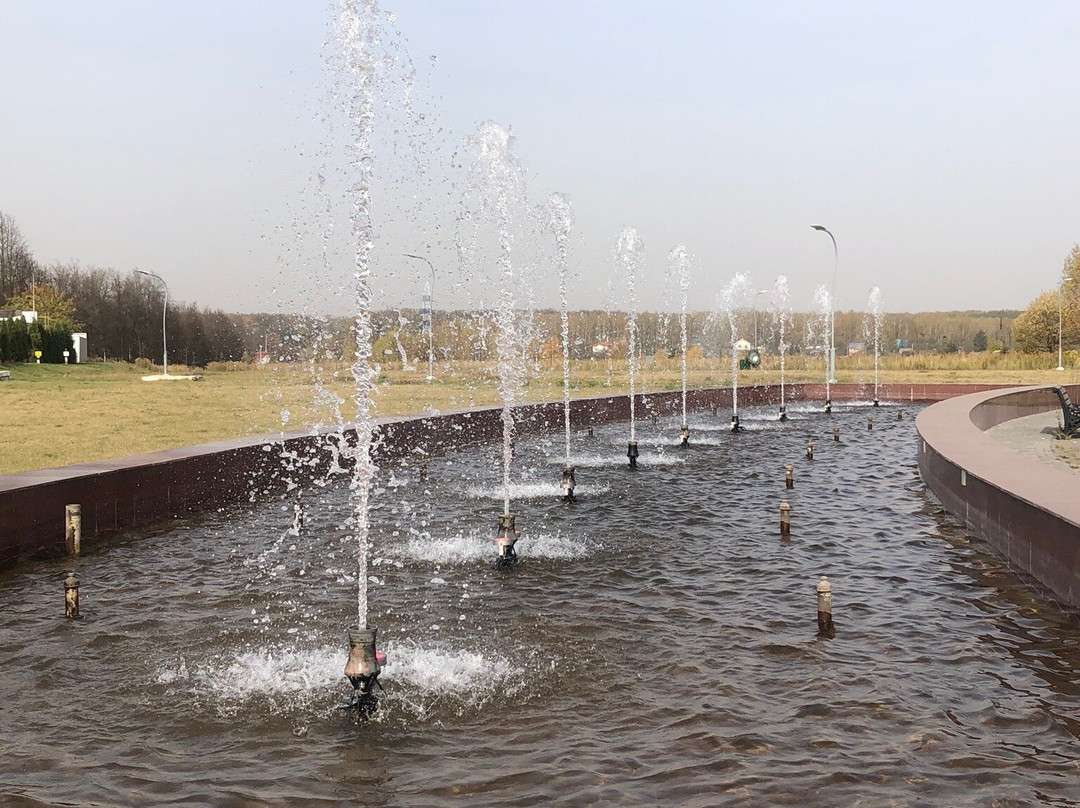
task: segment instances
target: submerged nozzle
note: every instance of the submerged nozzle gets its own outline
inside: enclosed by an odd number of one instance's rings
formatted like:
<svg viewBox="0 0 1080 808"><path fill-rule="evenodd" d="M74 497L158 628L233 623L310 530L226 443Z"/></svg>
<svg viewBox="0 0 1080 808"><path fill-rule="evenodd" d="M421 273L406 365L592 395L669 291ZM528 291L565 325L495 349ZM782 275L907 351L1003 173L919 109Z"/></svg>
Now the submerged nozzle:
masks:
<svg viewBox="0 0 1080 808"><path fill-rule="evenodd" d="M680 429L680 440L683 447L688 446L690 432L688 424L683 424Z"/></svg>
<svg viewBox="0 0 1080 808"><path fill-rule="evenodd" d="M782 404L779 410L779 421L786 421L787 419L786 407Z"/></svg>
<svg viewBox="0 0 1080 808"><path fill-rule="evenodd" d="M385 662L385 655L377 652L375 647L377 632L377 628L355 625L348 628L349 653L344 672L354 690L355 706L363 710L374 710L378 704L378 699L374 692L375 685L381 686L378 682L378 677Z"/></svg>
<svg viewBox="0 0 1080 808"><path fill-rule="evenodd" d="M628 442L627 455L630 467L634 468L637 464L637 459L639 455L637 440L632 440Z"/></svg>
<svg viewBox="0 0 1080 808"><path fill-rule="evenodd" d="M879 407L879 400L876 396L873 400L873 407Z"/></svg>
<svg viewBox="0 0 1080 808"><path fill-rule="evenodd" d="M739 417L737 414L733 414L731 418L731 432L736 433L744 430L740 425L739 421Z"/></svg>
<svg viewBox="0 0 1080 808"><path fill-rule="evenodd" d="M514 514L504 513L498 516L498 526L497 533L494 539L498 552L496 560L496 567L508 567L517 562L517 556L514 546L520 534L516 529Z"/></svg>
<svg viewBox="0 0 1080 808"><path fill-rule="evenodd" d="M563 502L571 502L575 501L574 491L576 483L575 476L575 470L572 466L563 470L561 482L561 487L564 493Z"/></svg>
<svg viewBox="0 0 1080 808"><path fill-rule="evenodd" d="M831 414L832 410L832 404L831 399L827 399L825 403L825 414Z"/></svg>

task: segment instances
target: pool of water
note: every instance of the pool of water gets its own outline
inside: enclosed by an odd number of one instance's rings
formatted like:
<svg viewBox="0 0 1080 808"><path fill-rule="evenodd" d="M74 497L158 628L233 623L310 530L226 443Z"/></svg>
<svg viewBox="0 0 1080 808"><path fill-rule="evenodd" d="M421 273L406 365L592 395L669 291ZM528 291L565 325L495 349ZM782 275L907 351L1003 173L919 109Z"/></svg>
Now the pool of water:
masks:
<svg viewBox="0 0 1080 808"><path fill-rule="evenodd" d="M626 469L627 425L610 425L574 439L579 502L558 502L562 438L519 440L514 492L521 563L509 572L492 569L494 521L501 506L496 445L428 459L424 478L416 462L382 469L375 494L370 603L387 664L381 710L370 723L338 708L347 698L345 628L355 620L355 577L344 480L304 490L306 524L292 536L292 499L185 520L153 533L113 538L80 558L83 620L64 620L61 581L71 561L34 561L0 575L0 805L442 806L987 805L1080 805L1080 623L971 540L924 491L916 470L914 408L906 404L902 422L891 407L843 406L829 418L801 404L782 425L771 410L742 410L743 434L727 433L728 413L694 416L691 448L679 449L677 420L639 424L640 468ZM815 582L825 573L834 587L835 639L816 637ZM792 536L779 538L778 504L786 497L792 504ZM795 489L785 491L783 465L795 464ZM807 438L817 441L814 462L803 457Z"/></svg>

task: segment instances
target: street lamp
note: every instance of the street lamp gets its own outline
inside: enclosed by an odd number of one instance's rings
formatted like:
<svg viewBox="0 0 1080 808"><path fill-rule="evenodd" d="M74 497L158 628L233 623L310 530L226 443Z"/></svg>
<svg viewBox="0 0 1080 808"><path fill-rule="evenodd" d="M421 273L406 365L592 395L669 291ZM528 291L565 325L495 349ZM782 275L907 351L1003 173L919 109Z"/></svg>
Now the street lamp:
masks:
<svg viewBox="0 0 1080 808"><path fill-rule="evenodd" d="M1060 371L1064 371L1063 362L1062 344L1063 322L1062 306L1063 292L1063 284L1074 279L1070 277L1063 277L1059 283L1059 291L1058 295L1059 307L1059 362L1056 370Z"/></svg>
<svg viewBox="0 0 1080 808"><path fill-rule="evenodd" d="M835 320L836 298L836 280L838 265L838 250L835 238L831 232L823 226L815 224L811 225L812 229L824 232L829 235L834 247L834 271L832 287L832 293L830 317L830 355L828 365L828 381L832 383L836 383L835 374Z"/></svg>
<svg viewBox="0 0 1080 808"><path fill-rule="evenodd" d="M169 292L167 284L162 277L155 273L136 269L135 272L139 274L154 278L161 282L165 289L165 295L163 309L162 329L163 335L163 375L168 377L167 358L166 317Z"/></svg>
<svg viewBox="0 0 1080 808"><path fill-rule="evenodd" d="M420 255L406 253L404 257L421 260L427 263L431 271L431 280L426 297L429 344L429 372L426 380L431 382L434 378L433 371L434 360L433 337L433 292L435 281L435 271L433 266L429 259Z"/></svg>

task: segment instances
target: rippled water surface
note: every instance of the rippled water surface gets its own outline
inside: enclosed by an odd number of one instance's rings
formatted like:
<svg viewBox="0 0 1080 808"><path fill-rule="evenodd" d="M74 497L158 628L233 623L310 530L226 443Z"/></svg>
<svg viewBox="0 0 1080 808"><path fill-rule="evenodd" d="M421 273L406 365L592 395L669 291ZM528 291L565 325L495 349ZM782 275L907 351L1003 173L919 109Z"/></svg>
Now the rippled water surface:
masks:
<svg viewBox="0 0 1080 808"><path fill-rule="evenodd" d="M291 536L292 500L180 522L154 534L111 539L79 560L84 620L63 619L63 561L31 562L0 576L0 805L679 805L1058 805L1080 805L1080 631L1077 620L979 548L925 494L916 471L913 411L849 406L830 417L800 410L783 426L764 411L742 410L745 434L726 434L727 413L695 416L691 448L677 449L677 421L639 424L640 469L625 469L626 424L597 428L595 438L575 437L580 501L570 507L557 501L562 438L518 441L515 490L522 563L508 573L492 569L494 518L501 506L496 445L428 460L426 480L410 465L382 469L374 499L371 616L389 660L380 716L364 725L337 707L345 701L345 628L355 617L354 559L347 532L347 488L341 482L305 491L306 526ZM822 573L834 584L835 640L817 639L814 584ZM785 496L793 506L791 540L778 536L778 503ZM783 464L795 463L796 488L785 492ZM816 439L816 460L803 458L809 437Z"/></svg>

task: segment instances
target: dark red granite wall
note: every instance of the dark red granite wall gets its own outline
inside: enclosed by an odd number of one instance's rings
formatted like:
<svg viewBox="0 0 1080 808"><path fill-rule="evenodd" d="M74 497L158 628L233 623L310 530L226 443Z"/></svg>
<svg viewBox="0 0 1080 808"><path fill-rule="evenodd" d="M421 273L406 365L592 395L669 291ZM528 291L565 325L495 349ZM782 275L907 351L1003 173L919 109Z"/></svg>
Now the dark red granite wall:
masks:
<svg viewBox="0 0 1080 808"><path fill-rule="evenodd" d="M0 476L0 567L25 555L64 548L64 506L74 502L82 505L84 544L109 531L147 525L185 513L242 501L254 496L267 496L280 490L283 464L286 475L309 476L326 468L332 457L333 434L291 431L285 435L243 439L58 468ZM503 431L498 407L426 417L380 419L375 451L379 460L440 453L449 447L499 440ZM575 429L630 419L628 396L576 399L571 402L571 419ZM988 387L975 385L882 385L881 400L934 401ZM561 401L517 407L518 430L524 434L560 431L563 417ZM640 417L675 415L682 410L680 391L638 395L634 405ZM697 411L731 407L731 389L688 390L688 410ZM779 399L779 386L756 386L739 389L740 405L775 404ZM787 401L824 400L823 384L790 385L785 389ZM838 401L872 397L872 385L832 385L831 394Z"/></svg>
<svg viewBox="0 0 1080 808"><path fill-rule="evenodd" d="M1006 393L982 393L951 399L925 409L917 418L919 470L923 480L943 505L1015 566L1035 577L1065 603L1080 607L1080 478L1075 473L1016 451L985 434L986 429L1012 419L1060 408L1049 387L1016 389ZM1075 401L1079 388L1069 386L1069 394Z"/></svg>

